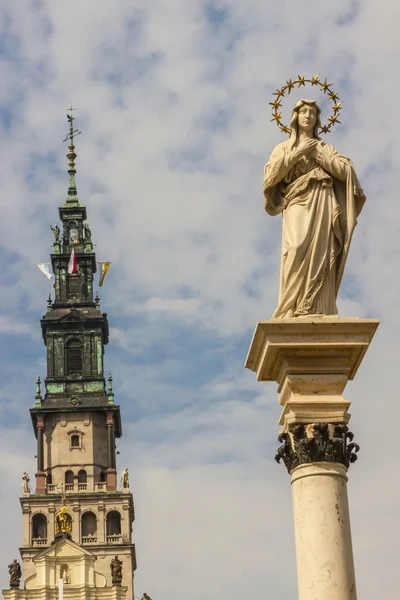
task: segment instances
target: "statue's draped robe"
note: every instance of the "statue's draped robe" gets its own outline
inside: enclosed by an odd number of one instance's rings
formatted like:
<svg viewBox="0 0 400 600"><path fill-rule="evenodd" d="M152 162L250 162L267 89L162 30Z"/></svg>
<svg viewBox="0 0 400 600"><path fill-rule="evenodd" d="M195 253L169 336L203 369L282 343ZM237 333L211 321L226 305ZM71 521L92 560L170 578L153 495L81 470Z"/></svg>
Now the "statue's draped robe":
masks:
<svg viewBox="0 0 400 600"><path fill-rule="evenodd" d="M333 315L337 314L336 300L346 261L353 231L365 200L351 161L337 153L333 147L318 140L319 163L313 158L303 157L290 169L290 152L293 144L289 139L275 148L264 170L264 185L265 209L271 215L283 214L282 253L279 304L272 318L293 317L314 314Z"/></svg>

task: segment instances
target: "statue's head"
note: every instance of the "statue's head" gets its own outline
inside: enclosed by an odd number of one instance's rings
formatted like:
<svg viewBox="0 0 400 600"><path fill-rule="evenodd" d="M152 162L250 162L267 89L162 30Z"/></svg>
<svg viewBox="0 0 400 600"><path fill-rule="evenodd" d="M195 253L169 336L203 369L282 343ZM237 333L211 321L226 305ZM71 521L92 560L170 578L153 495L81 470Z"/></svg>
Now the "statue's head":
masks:
<svg viewBox="0 0 400 600"><path fill-rule="evenodd" d="M321 119L320 121L321 110L316 101L314 100L301 99L293 107L290 125L291 133L291 139L295 140L299 133L299 129L311 127L313 128L313 137L319 140L318 132L321 127Z"/></svg>

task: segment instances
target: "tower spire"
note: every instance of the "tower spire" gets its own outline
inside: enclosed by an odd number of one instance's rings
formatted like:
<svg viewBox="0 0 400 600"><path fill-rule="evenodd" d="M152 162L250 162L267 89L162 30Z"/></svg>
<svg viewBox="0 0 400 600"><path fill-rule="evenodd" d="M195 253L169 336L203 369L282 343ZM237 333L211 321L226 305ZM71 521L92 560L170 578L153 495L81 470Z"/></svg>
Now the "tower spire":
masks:
<svg viewBox="0 0 400 600"><path fill-rule="evenodd" d="M77 196L77 191L75 177L76 172L75 165L75 161L77 154L75 153L74 138L81 133L78 129L74 129L73 122L75 119L72 114L75 109L70 105L67 110L67 119L69 123L69 132L63 141L65 142L69 139L70 143L68 147L69 151L66 155L69 161L69 167L68 171L69 175L68 194L67 203L75 202L73 203L79 203Z"/></svg>

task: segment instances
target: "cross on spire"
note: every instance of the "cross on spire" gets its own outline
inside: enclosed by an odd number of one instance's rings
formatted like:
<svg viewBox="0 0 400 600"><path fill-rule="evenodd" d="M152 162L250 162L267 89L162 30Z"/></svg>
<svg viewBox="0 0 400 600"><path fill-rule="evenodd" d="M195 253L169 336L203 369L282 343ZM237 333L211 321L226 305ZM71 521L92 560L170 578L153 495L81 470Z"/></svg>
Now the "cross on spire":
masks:
<svg viewBox="0 0 400 600"><path fill-rule="evenodd" d="M82 133L78 129L74 129L73 122L76 118L72 116L72 112L76 109L71 105L67 109L67 119L69 123L69 132L63 141L63 142L70 141L68 148L69 150L66 156L69 160L69 168L68 172L70 177L69 181L68 190L68 202L77 202L77 192L75 180L75 159L77 156L75 152L74 137Z"/></svg>
<svg viewBox="0 0 400 600"><path fill-rule="evenodd" d="M73 117L72 113L75 109L71 104L67 109L67 119L69 123L70 127L69 133L67 135L63 141L64 142L65 142L69 139L71 143L73 146L73 138L82 133L77 129L73 130L73 122L75 119L75 117Z"/></svg>

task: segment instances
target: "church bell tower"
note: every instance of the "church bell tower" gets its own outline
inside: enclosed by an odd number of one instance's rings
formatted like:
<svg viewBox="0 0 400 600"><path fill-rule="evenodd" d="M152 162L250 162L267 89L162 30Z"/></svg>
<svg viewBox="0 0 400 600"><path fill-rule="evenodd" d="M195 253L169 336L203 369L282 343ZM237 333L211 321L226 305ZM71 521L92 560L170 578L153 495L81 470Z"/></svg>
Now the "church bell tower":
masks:
<svg viewBox="0 0 400 600"><path fill-rule="evenodd" d="M106 386L104 366L104 348L109 340L109 327L106 313L101 312L99 297L93 286L97 265L85 208L78 199L75 178L75 154L74 137L80 133L75 128L71 109L68 115L69 127L68 141L69 179L67 199L59 209L60 225L52 227L54 238L51 264L54 275L54 299L49 295L46 313L40 321L47 357L47 372L42 395L40 380L38 376L34 408L30 410L33 428L37 441L37 469L33 483L25 472L21 502L23 521L23 544L20 549L21 568L18 574L14 561L10 566L10 589L2 591L6 600L55 599L98 599L133 600L133 574L136 567L135 548L132 542L132 524L134 520L134 508L127 469L123 469L117 479L115 439L122 436L120 408L115 402L110 372Z"/></svg>

